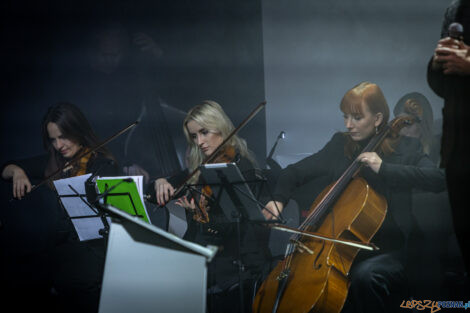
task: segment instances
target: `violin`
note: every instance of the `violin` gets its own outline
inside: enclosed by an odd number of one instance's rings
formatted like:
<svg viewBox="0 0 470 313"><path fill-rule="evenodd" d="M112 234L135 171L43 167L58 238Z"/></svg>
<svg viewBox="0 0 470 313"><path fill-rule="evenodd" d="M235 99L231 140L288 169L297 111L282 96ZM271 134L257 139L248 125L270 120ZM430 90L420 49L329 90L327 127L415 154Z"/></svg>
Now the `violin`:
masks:
<svg viewBox="0 0 470 313"><path fill-rule="evenodd" d="M242 121L238 127L233 130L214 151L210 155L205 158L201 164L214 163L214 159L217 157L220 162L218 163L223 163L222 159L233 159L235 155L235 151L230 151L230 150L225 151L226 147L225 146L228 141L243 127L260 111L265 107L267 101L263 101ZM186 178L175 190L172 197L168 201L168 202L173 200L177 197L179 197L181 193L187 186L188 181L200 171L199 167L191 172ZM149 195L145 195L145 199L150 202L156 203L156 193ZM201 213L204 220L205 220L204 213ZM232 153L233 153L233 157L230 157ZM208 191L207 187L205 191ZM233 150L235 149L232 147Z"/></svg>
<svg viewBox="0 0 470 313"><path fill-rule="evenodd" d="M198 203L198 206L196 206L196 210L193 216L194 220L201 223L207 223L210 221L208 213L209 208L207 199L213 196L213 192L209 185L203 185L201 192L201 196ZM213 159L212 159L210 163L228 163L232 162L235 158L236 154L235 148L231 144L220 149Z"/></svg>
<svg viewBox="0 0 470 313"><path fill-rule="evenodd" d="M72 167L79 166L76 167L77 173L74 174L74 176L82 175L86 173L86 167L89 159L92 153L93 153L113 140L128 131L140 122L136 121L116 133L96 146L88 149L84 149L63 166L59 168L39 183L31 188L30 194L41 186L45 184L50 184L57 176L72 165ZM10 201L16 200L15 198L11 198Z"/></svg>
<svg viewBox="0 0 470 313"><path fill-rule="evenodd" d="M63 169L63 173L67 173L70 175L66 175L72 177L83 175L86 174L87 166L89 161L95 154L95 152L90 153L86 153L91 149L87 148L83 148L81 152L85 153L82 157L75 162L74 163L68 162L66 162L65 166L67 166Z"/></svg>

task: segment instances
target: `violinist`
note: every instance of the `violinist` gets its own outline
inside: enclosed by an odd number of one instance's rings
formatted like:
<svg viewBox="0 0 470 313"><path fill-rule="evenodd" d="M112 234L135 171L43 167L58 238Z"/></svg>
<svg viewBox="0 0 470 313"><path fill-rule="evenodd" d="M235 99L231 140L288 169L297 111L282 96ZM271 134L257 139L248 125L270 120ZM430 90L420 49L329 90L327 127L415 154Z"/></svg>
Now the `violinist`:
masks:
<svg viewBox="0 0 470 313"><path fill-rule="evenodd" d="M11 179L13 188L12 193L15 198L20 199L30 192L32 185L29 177L41 180L49 176L58 169L64 167L65 163L79 153L89 148L100 144L90 125L80 110L74 105L70 103L60 103L50 107L43 120L42 127L42 131L43 141L47 154L38 157L15 161L11 161L4 165L2 169L2 178L6 180ZM54 179L66 178L95 172L99 168L106 164L111 163L114 159L106 148L102 148L90 155L86 156L77 164L71 164L65 167L63 171L57 175ZM109 165L107 169L100 169L100 172L116 173L114 165Z"/></svg>
<svg viewBox="0 0 470 313"><path fill-rule="evenodd" d="M440 134L433 134L433 122L434 124L433 111L431 105L427 98L422 94L418 92L410 92L401 97L398 101L393 110L395 116L410 116L415 119L415 123L405 127L400 131L400 135L414 137L419 139L422 145L424 152L429 155L430 159L437 164L439 163L440 138Z"/></svg>
<svg viewBox="0 0 470 313"><path fill-rule="evenodd" d="M436 192L444 191L445 187L444 172L438 169L423 151L420 142L416 138L391 136L383 141L376 152L361 152L372 137L386 126L389 118L389 108L382 92L378 85L368 82L362 82L345 93L340 105L347 131L334 134L330 141L318 152L300 161L285 168L281 173L274 192L273 201L268 202L263 212L268 219L273 219L282 211L296 188L320 177L331 183L337 180L355 159L364 164L359 173L376 192L384 196L388 206L386 215L381 227L372 239L373 243L379 247L379 251L369 251L361 250L355 259L348 277L350 282L348 295L342 312L386 312L398 310L401 300L407 299L412 293L407 282L407 271L411 260L408 254L419 245L415 245L419 232L418 227L411 210L411 189L416 188Z"/></svg>
<svg viewBox="0 0 470 313"><path fill-rule="evenodd" d="M44 146L47 154L20 160L9 161L4 164L1 171L3 180L2 193L4 204L1 211L2 228L0 232L0 240L4 254L2 268L8 289L13 295L5 298L15 302L15 306L30 305L37 307L56 299L65 303L71 300L85 303L86 299L79 297L81 292L90 293L90 285L94 286L100 277L104 260L104 244L102 239L88 242L79 242L74 229L64 210L60 206L53 188L52 180L99 172L99 176L111 176L119 174L113 157L106 148L101 148L83 157L75 164L66 163L80 153L99 145L99 141L85 117L78 107L70 103L59 103L50 107L43 118L41 129ZM15 296L29 296L38 301L15 301ZM43 183L54 173L63 168L60 172L38 188L31 192L33 186ZM51 288L57 295L51 298ZM97 306L97 298L91 301ZM17 200L8 201L12 197Z"/></svg>
<svg viewBox="0 0 470 313"><path fill-rule="evenodd" d="M187 195L180 196L175 202L186 209L186 218L188 226L184 239L203 245L217 245L219 249L214 259L209 264L208 291L208 311L213 312L240 312L238 290L238 265L233 263L237 259L238 249L238 243L235 225L224 222L224 216L221 208L209 201L209 196L204 194L198 198ZM183 122L183 130L188 143L188 170L173 177L157 179L154 184L157 202L161 204L167 203L174 194L175 189L188 174L200 166L205 158L210 155L224 140L234 130L234 126L219 104L213 101L205 101L189 110ZM242 222L241 227L241 260L246 270L243 274L248 277L245 281L244 288L245 312L251 307L252 289L252 283L260 273L269 255L267 242L269 234L264 227ZM235 162L247 181L255 179L254 174L255 161L248 149L244 139L234 135L221 149L220 153L213 162L220 163ZM209 223L201 223L197 205L205 207L209 219ZM196 174L189 180L189 184L195 184L202 181L200 175Z"/></svg>

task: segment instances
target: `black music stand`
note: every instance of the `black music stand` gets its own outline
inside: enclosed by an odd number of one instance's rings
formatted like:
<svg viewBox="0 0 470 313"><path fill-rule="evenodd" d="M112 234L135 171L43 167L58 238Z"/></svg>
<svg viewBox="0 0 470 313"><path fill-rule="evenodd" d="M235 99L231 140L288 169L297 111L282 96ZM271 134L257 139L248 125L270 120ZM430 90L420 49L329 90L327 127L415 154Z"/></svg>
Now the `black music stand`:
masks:
<svg viewBox="0 0 470 313"><path fill-rule="evenodd" d="M213 191L211 199L214 202L221 208L227 220L236 223L237 235L238 242L237 261L239 272L240 309L243 313L244 305L243 275L244 267L241 258L241 237L240 224L242 220L253 223L270 223L265 218L262 212L264 205L256 199L243 176L235 163L213 163L211 164L204 164L200 166L201 173L206 185L209 185ZM264 180L259 179L252 182L263 182Z"/></svg>

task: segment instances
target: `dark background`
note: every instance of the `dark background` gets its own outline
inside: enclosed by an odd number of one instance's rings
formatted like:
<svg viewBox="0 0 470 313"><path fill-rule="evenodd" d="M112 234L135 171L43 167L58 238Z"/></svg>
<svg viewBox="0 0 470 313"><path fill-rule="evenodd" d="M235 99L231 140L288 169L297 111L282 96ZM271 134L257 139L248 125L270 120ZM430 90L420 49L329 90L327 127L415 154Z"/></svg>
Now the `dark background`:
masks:
<svg viewBox="0 0 470 313"><path fill-rule="evenodd" d="M236 126L264 99L261 17L261 5L259 1L119 1L50 1L46 2L20 1L2 2L2 89L1 141L4 148L1 155L1 161L43 153L39 129L41 119L49 105L63 100L72 102L81 107L103 140L133 122L140 109L132 99L122 106L136 107L128 114L122 111L110 118L100 111L101 103L115 98L122 102L124 90L130 90L129 82L137 85L133 77L126 77L112 86L91 91L94 86L89 82L96 77L84 74L88 69L87 56L90 43L89 39L97 27L106 22L119 23L131 34L142 32L152 37L163 53L159 58L153 59L131 42L129 50L134 56L128 64L138 74L130 73L145 79L146 92L151 95L147 107L162 105L168 127L163 127L172 135L181 160L185 147L181 129L181 119L189 108L206 99L214 100L220 103ZM266 147L265 132L265 112L261 111L239 134L245 138L263 167ZM133 147L143 153L148 153L146 143ZM94 104L84 96L94 92ZM172 146L164 146L163 150L172 150Z"/></svg>

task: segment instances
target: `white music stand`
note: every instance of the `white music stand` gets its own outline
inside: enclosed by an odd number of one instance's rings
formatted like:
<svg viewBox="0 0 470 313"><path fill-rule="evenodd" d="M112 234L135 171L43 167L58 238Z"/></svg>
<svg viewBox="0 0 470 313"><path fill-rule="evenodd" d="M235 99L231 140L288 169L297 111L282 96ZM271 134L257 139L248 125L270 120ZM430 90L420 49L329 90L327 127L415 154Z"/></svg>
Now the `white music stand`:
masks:
<svg viewBox="0 0 470 313"><path fill-rule="evenodd" d="M102 205L103 209L112 215L102 287L99 308L99 313L121 313L137 312L141 313L168 312L195 312L206 313L207 264L216 254L217 248L212 246L204 247L182 239L155 226L144 222L139 219L111 206Z"/></svg>

